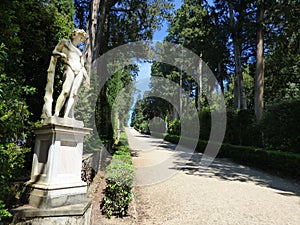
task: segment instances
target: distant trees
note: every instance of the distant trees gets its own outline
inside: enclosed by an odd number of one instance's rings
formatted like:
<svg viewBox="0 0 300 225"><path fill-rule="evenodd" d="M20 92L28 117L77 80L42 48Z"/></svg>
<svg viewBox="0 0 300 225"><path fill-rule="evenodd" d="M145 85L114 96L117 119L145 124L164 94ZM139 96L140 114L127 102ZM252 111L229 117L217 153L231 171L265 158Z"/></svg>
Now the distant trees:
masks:
<svg viewBox="0 0 300 225"><path fill-rule="evenodd" d="M249 0L245 1L215 0L211 6L205 1L185 0L180 8L174 12L174 17L170 20L169 31L166 40L176 44L180 44L189 49L201 57L214 73L219 83L210 88L216 92L220 90L225 94L227 110L242 111L247 109L255 116L255 121L251 126L257 128L257 132L264 132L262 126L266 126L264 112L268 110L273 104L287 100L299 99L300 95L300 24L299 20L300 14L300 4L298 0L282 1L259 1ZM203 63L199 62L196 78L178 68L155 61L152 66L152 75L169 79L181 86L182 90L178 104L182 102L190 102L194 104L200 114L204 111L210 110L203 92L208 86L208 80L201 80ZM152 111L143 109L143 112L151 112L151 114L144 115L144 119L152 120L151 115L159 114L158 106L162 105L163 100L155 99L150 106L145 104L145 108L151 106ZM164 110L164 117L170 121L178 118L174 112L174 106ZM165 91L165 96L169 95L168 87L162 87ZM262 135L257 139L263 139ZM135 114L140 115L137 110ZM177 56L180 58L180 51Z"/></svg>
<svg viewBox="0 0 300 225"><path fill-rule="evenodd" d="M300 52L299 43L299 21L295 18L299 16L300 3L296 0L271 2L249 0L244 2L216 0L213 5L208 5L206 1L186 0L175 13L174 17L170 22L169 33L166 39L171 42L182 45L198 54L209 66L219 81L220 88L226 93L230 90L223 85L233 83L233 101L231 107L237 109L251 109L255 112L257 120L261 120L265 101L267 105L285 98L296 98L299 93L299 57ZM254 95L252 100L248 99L250 95L246 93L244 75L246 71L254 80ZM183 84L191 83L190 87L195 88L191 93L198 93L194 96L197 109L197 96L200 96L202 87L184 78ZM164 74L171 74L179 70L170 67L166 70L167 66L161 66L160 71ZM160 74L156 68L155 75ZM159 67L154 63L155 68Z"/></svg>
<svg viewBox="0 0 300 225"><path fill-rule="evenodd" d="M163 20L170 16L169 10L173 7L167 0L152 1L146 0L122 1L92 0L90 1L76 0L75 5L77 10L76 19L82 27L86 19L87 23L86 29L90 37L88 42L85 46L84 51L86 55L87 64L91 65L96 59L111 49L130 42L151 39L155 30L159 28ZM102 87L98 97L96 109L96 121L98 129L98 133L102 140L111 140L114 135L115 130L113 129L114 123L111 118L112 114L116 113L117 121L124 123L126 118L121 114L127 114L112 111L116 98L122 89L131 87L128 93L132 94L133 88L131 83L136 75L137 70L136 66L123 68L116 62L113 66L117 71ZM109 69L105 62L101 67L100 80L94 82L105 82L102 80L107 73ZM128 107L121 106L121 102L119 100L119 108L130 110ZM90 79L94 79L92 73ZM88 17L83 17L84 14Z"/></svg>

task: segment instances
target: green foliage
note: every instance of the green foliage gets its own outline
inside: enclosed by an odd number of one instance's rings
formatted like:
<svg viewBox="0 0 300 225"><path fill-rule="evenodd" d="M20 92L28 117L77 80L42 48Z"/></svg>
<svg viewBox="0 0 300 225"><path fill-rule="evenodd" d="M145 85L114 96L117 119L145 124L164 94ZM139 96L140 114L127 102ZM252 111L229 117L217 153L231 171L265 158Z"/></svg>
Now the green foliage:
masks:
<svg viewBox="0 0 300 225"><path fill-rule="evenodd" d="M9 207L14 204L15 204L16 200L15 198L18 190L14 186L12 182L22 175L24 175L24 171L25 157L26 153L31 150L28 148L21 148L14 143L10 143L5 145L0 144L0 188L1 186L0 193L0 221L6 217L10 217L11 215L5 207L5 205Z"/></svg>
<svg viewBox="0 0 300 225"><path fill-rule="evenodd" d="M139 125L138 129L139 131L145 134L150 134L149 126L149 122L148 121L144 121Z"/></svg>
<svg viewBox="0 0 300 225"><path fill-rule="evenodd" d="M30 126L32 125L29 121L30 112L29 112L24 98L22 97L26 94L29 95L35 90L28 86L21 86L16 79L10 78L6 75L3 67L7 56L3 43L0 47L0 123L0 127L1 131L0 136L0 194L1 197L0 202L0 219L5 216L9 216L9 213L4 209L4 205L11 205L15 200L14 198L16 193L12 186L12 182L24 173L25 154L30 150L17 145L17 144L22 145L28 140Z"/></svg>
<svg viewBox="0 0 300 225"><path fill-rule="evenodd" d="M270 12L266 18L266 23L270 26L266 26L267 40L266 44L267 44L268 53L266 55L265 84L265 99L267 103L277 102L290 99L298 98L300 93L299 91L300 81L300 53L299 42L300 38L299 29L299 19L300 14L299 7L299 1L295 0L291 0L286 3L279 1L270 5Z"/></svg>
<svg viewBox="0 0 300 225"><path fill-rule="evenodd" d="M155 30L159 29L165 18L170 17L170 11L173 5L168 1L164 0L152 1L147 1L136 0L132 1L108 1L110 2L100 1L99 11L95 13L99 15L97 22L97 29L98 35L96 34L98 42L93 47L95 50L95 58L99 57L111 49L130 42L145 40L151 39ZM121 89L127 86L131 89L130 83L136 75L137 67L135 65L125 68L117 62L111 62L115 68L120 70L113 70L113 76L104 84L99 96L95 110L96 118L96 122L101 140L111 141L116 133L120 128L119 124L123 125L128 118L128 114L132 99L128 97L127 93L131 95L133 90L127 90L120 101L115 101ZM75 3L77 11L75 19L79 22L79 26L84 26L85 17L91 12L87 12L94 9L89 9L83 1L76 0ZM107 75L110 69L108 64L101 68L102 73ZM95 18L89 18L90 20ZM87 22L92 23L92 21Z"/></svg>
<svg viewBox="0 0 300 225"><path fill-rule="evenodd" d="M111 71L115 71L105 84L101 90L99 94L95 111L96 116L96 120L98 131L99 136L102 141L112 141L116 136L118 131L127 123L129 115L130 108L132 104L133 100L132 94L134 86L133 85L133 81L139 68L135 65L124 66L126 67L121 66L119 62L115 62L113 65L109 65Z"/></svg>
<svg viewBox="0 0 300 225"><path fill-rule="evenodd" d="M72 0L18 0L5 0L0 2L1 13L0 18L0 43L4 43L7 48L7 56L4 63L3 69L7 76L17 80L21 86L28 86L33 87L37 90L32 97L26 96L26 100L29 110L32 114L31 118L34 122L39 119L42 111L44 91L47 79L47 71L52 51L60 38L68 38L73 28L73 17L74 9ZM61 76L59 79L63 79Z"/></svg>
<svg viewBox="0 0 300 225"><path fill-rule="evenodd" d="M149 131L149 121L152 115L150 115L150 108L151 110L150 102L148 98L144 98L146 99L138 99L135 104L131 119L131 126L133 126L136 130L141 131Z"/></svg>
<svg viewBox="0 0 300 225"><path fill-rule="evenodd" d="M176 119L168 123L168 133L172 135L180 135L180 120Z"/></svg>
<svg viewBox="0 0 300 225"><path fill-rule="evenodd" d="M12 216L10 212L9 213L5 207L5 205L1 199L0 201L0 221L4 218L10 217Z"/></svg>
<svg viewBox="0 0 300 225"><path fill-rule="evenodd" d="M226 132L224 140L225 143L228 143L241 145L261 147L262 146L262 142L260 129L259 125L256 121L254 113L252 110L228 110L227 113L227 121Z"/></svg>
<svg viewBox="0 0 300 225"><path fill-rule="evenodd" d="M211 129L211 115L209 110L203 110L205 111L201 111L197 114L199 114L200 130L200 139L203 140L208 140L209 138L210 133Z"/></svg>
<svg viewBox="0 0 300 225"><path fill-rule="evenodd" d="M25 161L25 154L31 149L25 148L21 148L15 144L14 143L10 143L5 145L1 144L0 147L0 186L2 187L0 190L0 195L3 199L1 200L8 201L14 198L15 193L11 192L11 182L23 174L23 170Z"/></svg>
<svg viewBox="0 0 300 225"><path fill-rule="evenodd" d="M243 145L252 146L262 146L259 127L255 120L254 113L250 110L243 110L239 111L235 110L227 110L227 118L226 131L224 139L224 142L227 143ZM199 112L200 131L199 140L209 140L211 129L211 114L209 110ZM168 123L168 133L172 135L180 135L181 123L183 122L187 124L187 127L192 127L192 124L189 126L188 125L190 121L189 118L184 118L184 121L174 120ZM185 131L187 136L195 136L191 133L194 131Z"/></svg>
<svg viewBox="0 0 300 225"><path fill-rule="evenodd" d="M112 160L106 171L105 178L107 185L104 192L105 195L103 199L101 204L102 212L109 218L112 216L122 217L126 215L130 201L132 200L133 196L132 190L134 177L134 169L131 158L130 151L128 147L127 138L124 133L122 133L119 144L116 148L117 149L112 158Z"/></svg>
<svg viewBox="0 0 300 225"><path fill-rule="evenodd" d="M1 100L0 105L0 130L1 128L0 140L2 143L14 141L21 139L26 140L26 127L29 123L28 119L30 115L30 113L26 104L25 99L21 97L23 93L33 93L34 89L27 86L21 87L15 79L9 78L4 74L0 74L0 96Z"/></svg>
<svg viewBox="0 0 300 225"><path fill-rule="evenodd" d="M295 152L300 153L300 123L299 119L300 107L300 100L285 101L268 107L267 111L264 116L262 123L262 127L264 136L264 141L266 146L270 148L274 148L286 151L291 151Z"/></svg>
<svg viewBox="0 0 300 225"><path fill-rule="evenodd" d="M157 137L163 137L163 136L166 131L166 125L164 120L158 117L154 117L149 123L149 127L151 135Z"/></svg>
<svg viewBox="0 0 300 225"><path fill-rule="evenodd" d="M5 74L4 68L5 60L7 56L6 49L3 43L0 47L0 96L1 100L0 105L0 127L1 131L0 138L0 143L5 144L12 142L16 142L20 139L25 140L27 137L27 131L29 128L30 123L29 121L29 117L31 114L28 109L27 105L23 96L29 95L34 93L35 89L29 86L21 86L17 80L9 77Z"/></svg>

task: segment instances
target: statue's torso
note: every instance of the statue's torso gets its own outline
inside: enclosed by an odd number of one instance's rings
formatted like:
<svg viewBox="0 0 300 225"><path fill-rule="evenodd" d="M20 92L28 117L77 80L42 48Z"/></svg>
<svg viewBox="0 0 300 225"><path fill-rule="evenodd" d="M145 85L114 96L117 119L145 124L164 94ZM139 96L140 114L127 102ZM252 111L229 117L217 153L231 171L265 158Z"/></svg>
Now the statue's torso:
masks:
<svg viewBox="0 0 300 225"><path fill-rule="evenodd" d="M82 54L82 53L78 48L73 45L71 41L67 40L63 40L64 42L64 46L61 51L61 52L66 54L68 58L67 60L67 64L69 64L74 72L78 73L82 68L81 60Z"/></svg>

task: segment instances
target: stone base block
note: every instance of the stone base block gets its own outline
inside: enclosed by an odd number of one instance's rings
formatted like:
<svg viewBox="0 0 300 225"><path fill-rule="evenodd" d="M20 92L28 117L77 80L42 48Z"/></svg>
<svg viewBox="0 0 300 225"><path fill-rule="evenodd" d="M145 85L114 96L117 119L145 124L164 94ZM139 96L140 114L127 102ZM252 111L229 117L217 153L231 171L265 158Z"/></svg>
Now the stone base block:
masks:
<svg viewBox="0 0 300 225"><path fill-rule="evenodd" d="M29 225L27 224L34 225L64 225L68 224L77 225L91 225L91 214L92 208L91 201L87 201L80 204L72 205L49 209L42 209L33 207L29 205L25 205L18 208L14 210L14 219L12 224L23 225Z"/></svg>
<svg viewBox="0 0 300 225"><path fill-rule="evenodd" d="M28 195L23 197L24 199L28 199L24 201L29 203L31 206L43 209L53 208L58 207L77 204L83 202L87 201L87 197L86 193L87 189L86 185L80 186L75 186L66 188L58 189L54 189L38 188L33 185L27 184L25 188L25 191L23 195Z"/></svg>

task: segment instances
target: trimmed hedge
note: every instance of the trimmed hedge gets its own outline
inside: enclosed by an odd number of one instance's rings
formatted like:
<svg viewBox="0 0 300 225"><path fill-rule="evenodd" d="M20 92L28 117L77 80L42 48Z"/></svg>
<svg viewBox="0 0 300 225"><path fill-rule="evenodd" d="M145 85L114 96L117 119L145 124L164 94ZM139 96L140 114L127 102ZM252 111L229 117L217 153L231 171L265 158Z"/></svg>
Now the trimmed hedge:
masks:
<svg viewBox="0 0 300 225"><path fill-rule="evenodd" d="M133 196L132 190L133 186L134 176L134 166L133 166L130 152L126 135L122 132L120 139L120 141L114 154L112 158L111 162L106 171L105 178L107 185L104 191L105 196L103 197L101 205L102 213L105 214L109 218L112 216L122 217L126 215L128 208Z"/></svg>
<svg viewBox="0 0 300 225"><path fill-rule="evenodd" d="M269 148L274 148L279 149L284 151L288 151L300 153L300 122L299 118L300 112L300 100L295 100L291 101L285 101L269 106L263 117L262 125L264 136L265 145Z"/></svg>
<svg viewBox="0 0 300 225"><path fill-rule="evenodd" d="M260 127L256 122L255 117L253 110L239 110L241 111L233 110L229 110L226 115L227 119L226 130L224 141L235 145L244 145L249 146L262 147L262 143ZM208 140L210 136L211 130L211 115L210 111L202 111L198 114L200 125L200 132L199 139L204 140ZM168 133L172 135L180 135L181 127L181 121L176 119L168 123ZM188 118L184 118L187 124L190 122ZM193 132L193 130L185 131L186 132ZM191 133L191 137L195 135ZM191 127L193 126L191 123Z"/></svg>
<svg viewBox="0 0 300 225"><path fill-rule="evenodd" d="M226 113L226 117L227 121L226 126L226 131L224 139L224 143L229 143L233 145L238 145L255 147L267 149L277 149L281 151L296 153L300 153L300 122L299 118L300 112L300 99L295 99L293 100L285 101L267 106L262 121L257 122L253 109L243 110L239 110L229 109ZM209 110L199 111L198 116L200 124L200 131L199 140L209 140L211 129L211 113ZM176 119L167 122L168 134L175 135L181 135L181 125L184 124L188 127L193 127L193 122L190 116L186 115L187 116L182 116L180 120ZM145 121L139 126L135 126L136 129L144 133L149 133L148 125ZM184 129L184 136L194 136L194 129ZM156 136L157 130L154 129L152 133Z"/></svg>
<svg viewBox="0 0 300 225"><path fill-rule="evenodd" d="M300 154L293 153L280 151L276 150L267 150L259 148L252 147L246 146L242 146L227 144L222 144L221 148L217 156L217 157L230 158L237 162L247 165L262 169L281 176L286 176L291 178L300 179ZM208 142L206 141L199 140L196 151L200 152L204 152L206 146ZM170 135L165 135L165 140L174 143L178 143L180 137L176 135ZM188 141L190 138L183 138Z"/></svg>

